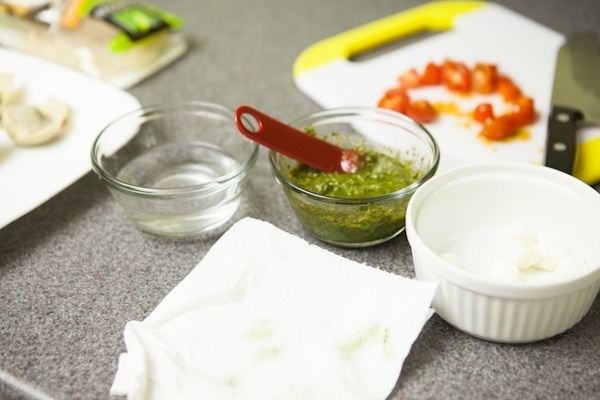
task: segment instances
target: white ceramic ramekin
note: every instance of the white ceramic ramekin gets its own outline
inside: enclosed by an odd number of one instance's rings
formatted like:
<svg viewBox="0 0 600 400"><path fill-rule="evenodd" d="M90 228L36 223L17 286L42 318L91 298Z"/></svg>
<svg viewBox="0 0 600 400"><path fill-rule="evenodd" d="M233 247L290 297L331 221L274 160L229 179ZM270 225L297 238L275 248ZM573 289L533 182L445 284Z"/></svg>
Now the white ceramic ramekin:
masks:
<svg viewBox="0 0 600 400"><path fill-rule="evenodd" d="M493 341L514 343L536 341L556 335L572 327L584 317L596 297L600 287L600 193L572 176L545 167L522 163L491 163L461 167L435 176L418 189L411 199L406 214L406 234L411 247L417 280L438 282L439 286L432 305L442 318L459 329L477 337ZM587 270L555 276L548 272L548 279L530 282L503 280L488 274L493 257L488 252L495 244L486 239L494 237L490 232L525 228L545 237L550 237L586 261ZM453 246L460 248L465 258L456 260L449 259L446 252Z"/></svg>

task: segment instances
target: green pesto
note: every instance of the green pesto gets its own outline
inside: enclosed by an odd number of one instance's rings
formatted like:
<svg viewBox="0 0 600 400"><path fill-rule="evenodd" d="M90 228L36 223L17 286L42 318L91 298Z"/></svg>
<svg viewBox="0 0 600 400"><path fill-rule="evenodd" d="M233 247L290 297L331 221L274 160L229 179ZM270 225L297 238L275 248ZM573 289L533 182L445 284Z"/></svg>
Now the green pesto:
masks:
<svg viewBox="0 0 600 400"><path fill-rule="evenodd" d="M379 198L375 201L345 204L324 202L319 201L287 189L287 195L298 218L309 231L322 240L332 244L349 247L360 247L375 244L386 240L401 232L404 227L406 209L410 196L396 196L389 198ZM301 164L291 167L287 172L288 178L298 186L313 193L338 198L372 198L391 193L406 187L421 178L421 174L411 161L404 160L398 155L392 155L376 151L361 144L357 149L365 158L358 171L354 173L325 173Z"/></svg>
<svg viewBox="0 0 600 400"><path fill-rule="evenodd" d="M368 246L382 242L395 236L404 228L406 209L409 200L408 196L390 199L369 204L333 204L325 203L303 196L296 192L288 189L286 192L296 216L313 235L326 242L345 247L361 247Z"/></svg>
<svg viewBox="0 0 600 400"><path fill-rule="evenodd" d="M410 167L398 157L394 157L368 149L359 149L360 153L364 156L364 160L359 169L353 173L325 173L302 164L296 166L288 171L288 178L298 186L317 194L342 198L351 198L372 197L391 193L409 185L417 179Z"/></svg>

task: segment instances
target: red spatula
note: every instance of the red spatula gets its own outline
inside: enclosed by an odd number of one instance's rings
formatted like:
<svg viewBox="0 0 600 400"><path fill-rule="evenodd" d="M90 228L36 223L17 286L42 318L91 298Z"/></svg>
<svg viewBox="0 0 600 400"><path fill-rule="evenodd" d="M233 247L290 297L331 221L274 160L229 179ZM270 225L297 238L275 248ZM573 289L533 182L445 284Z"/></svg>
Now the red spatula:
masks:
<svg viewBox="0 0 600 400"><path fill-rule="evenodd" d="M237 108L235 112L235 122L239 131L248 138L270 149L323 172L335 172L352 173L357 171L364 158L356 149L344 149L296 129L249 106L244 105Z"/></svg>

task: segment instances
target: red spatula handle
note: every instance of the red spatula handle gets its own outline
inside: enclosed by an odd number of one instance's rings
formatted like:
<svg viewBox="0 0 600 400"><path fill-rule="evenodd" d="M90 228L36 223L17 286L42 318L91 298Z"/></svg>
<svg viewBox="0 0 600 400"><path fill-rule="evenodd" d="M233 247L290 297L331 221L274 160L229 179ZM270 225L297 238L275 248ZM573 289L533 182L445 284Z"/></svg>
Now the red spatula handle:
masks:
<svg viewBox="0 0 600 400"><path fill-rule="evenodd" d="M351 172L345 171L342 161L347 161L346 150L296 129L249 106L239 106L235 112L235 120L238 130L244 135L250 139L268 148L316 169L326 172Z"/></svg>

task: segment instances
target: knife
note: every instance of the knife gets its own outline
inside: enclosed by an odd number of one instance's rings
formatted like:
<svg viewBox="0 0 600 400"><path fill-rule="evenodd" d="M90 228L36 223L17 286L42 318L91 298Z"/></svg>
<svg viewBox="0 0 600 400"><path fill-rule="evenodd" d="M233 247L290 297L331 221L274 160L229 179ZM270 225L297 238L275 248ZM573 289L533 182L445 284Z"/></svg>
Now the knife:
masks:
<svg viewBox="0 0 600 400"><path fill-rule="evenodd" d="M545 165L567 173L572 174L577 154L577 130L585 122L600 123L600 43L594 33L583 33L568 38L559 50L557 57L554 82L551 100L552 109L548 121L548 129L545 158Z"/></svg>

